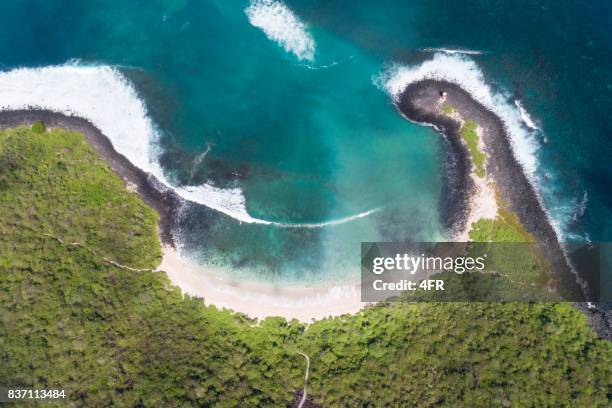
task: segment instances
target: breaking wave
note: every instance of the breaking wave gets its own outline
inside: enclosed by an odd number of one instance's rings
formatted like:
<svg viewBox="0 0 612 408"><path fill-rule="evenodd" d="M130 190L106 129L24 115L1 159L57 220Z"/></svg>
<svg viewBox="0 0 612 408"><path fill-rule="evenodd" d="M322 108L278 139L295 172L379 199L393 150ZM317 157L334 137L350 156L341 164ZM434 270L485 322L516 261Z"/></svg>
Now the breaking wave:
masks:
<svg viewBox="0 0 612 408"><path fill-rule="evenodd" d="M499 117L502 121L508 134L514 155L534 188L537 199L544 210L559 242L563 242L564 232L567 221L564 217L552 216L550 210L544 204L542 197L543 186L539 184L537 172L538 167L537 152L540 146L523 124L527 125L524 109L519 109L520 104L511 105L509 96L493 91L486 82L482 72L473 60L461 54L436 53L432 59L428 60L417 66L407 66L394 64L372 79L375 85L389 93L395 101L409 84L428 79L447 81L458 85L471 94L473 98ZM567 261L578 282L584 290L586 284L576 271L567 254L566 248L562 246ZM581 207L586 205L585 198Z"/></svg>
<svg viewBox="0 0 612 408"><path fill-rule="evenodd" d="M269 39L279 44L287 52L293 53L300 60L314 61L315 57L315 42L306 25L283 3L277 0L252 0L245 11L250 23L254 26L261 29Z"/></svg>
<svg viewBox="0 0 612 408"><path fill-rule="evenodd" d="M405 66L396 64L383 71L380 75L374 78L375 84L385 90L395 99L411 83L427 79L434 79L443 80L457 84L470 93L475 99L500 117L508 131L515 156L524 168L529 178L533 179L538 165L536 153L539 147L536 141L525 131L520 113L516 108L509 104L506 96L493 91L487 84L481 71L474 61L465 56L458 54L449 55L444 53L436 53L432 59L428 60L417 66Z"/></svg>
<svg viewBox="0 0 612 408"><path fill-rule="evenodd" d="M530 114L528 113L519 100L515 100L514 102L519 111L522 120L527 127L533 130L539 130L539 128L535 123Z"/></svg>
<svg viewBox="0 0 612 408"><path fill-rule="evenodd" d="M242 222L264 224L290 228L316 228L344 223L369 215L377 210L372 210L338 220L308 224L294 224L269 221L252 217L246 210L245 197L239 188L223 189L207 184L196 186L174 186L164 174L159 164L159 133L155 125L148 115L145 105L130 82L116 68L108 66L81 66L74 62L72 64L39 68L21 68L0 73L0 110L42 109L87 119L108 138L117 152L125 157L135 166L152 175L184 199L213 209ZM202 160L204 153L197 159Z"/></svg>

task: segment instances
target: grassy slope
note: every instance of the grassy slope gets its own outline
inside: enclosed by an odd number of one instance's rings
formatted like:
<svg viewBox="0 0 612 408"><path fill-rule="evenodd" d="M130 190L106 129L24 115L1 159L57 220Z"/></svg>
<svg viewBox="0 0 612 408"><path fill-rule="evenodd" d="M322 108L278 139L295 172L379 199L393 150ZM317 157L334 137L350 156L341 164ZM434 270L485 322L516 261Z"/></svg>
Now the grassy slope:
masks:
<svg viewBox="0 0 612 408"><path fill-rule="evenodd" d="M582 314L565 304L395 304L369 308L355 316L319 321L305 330L301 324L269 318L257 327L241 316L207 307L199 300L182 296L161 273L121 269L104 261L105 256L131 266L152 269L159 261L160 251L155 232L156 215L135 195L125 191L119 179L96 157L81 135L60 130L38 134L22 128L0 133L0 353L0 377L6 384L41 387L65 387L73 400L97 407L113 400L117 405L174 406L184 405L247 406L283 406L302 385L304 361L295 351L302 350L311 355L310 395L327 406L407 405L490 406L509 400L513 405L606 406L610 404L612 349L609 342L596 339Z"/></svg>
<svg viewBox="0 0 612 408"><path fill-rule="evenodd" d="M500 273L509 282L491 282L489 287L483 286L480 290L500 291L502 297L506 299L520 298L529 291L528 295L538 299L555 299L555 295L549 292L550 280L553 274L553 267L541 254L540 250L535 247L523 246L501 246L493 244L488 247L485 252L492 257L493 263L489 262L489 268ZM508 203L504 202L497 192L498 216L494 219L481 219L471 224L469 235L470 241L485 243L536 243L535 238L525 228L520 221L517 214L510 210ZM486 173L486 166L487 156L479 147L478 123L472 119L466 118L459 133L468 148L478 177L484 177ZM447 115L453 115L454 109L450 104L444 104L441 110Z"/></svg>
<svg viewBox="0 0 612 408"><path fill-rule="evenodd" d="M460 131L461 136L465 142L471 154L476 170L476 174L480 177L485 177L485 167L486 155L479 149L478 145L479 137L476 131L478 124L472 120L467 120L463 125Z"/></svg>
<svg viewBox="0 0 612 408"><path fill-rule="evenodd" d="M554 270L552 266L542 255L537 245L529 245L536 242L535 238L526 230L515 213L508 209L508 205L498 195L497 200L499 209L497 219L481 219L473 223L469 236L472 242L493 243L485 249L493 261L488 267L499 271L509 278L523 291L527 289L535 291L535 297L539 299L550 298L555 295L549 292L550 278L554 276ZM495 243L527 243L528 245L518 245L514 247L510 245L501 246Z"/></svg>

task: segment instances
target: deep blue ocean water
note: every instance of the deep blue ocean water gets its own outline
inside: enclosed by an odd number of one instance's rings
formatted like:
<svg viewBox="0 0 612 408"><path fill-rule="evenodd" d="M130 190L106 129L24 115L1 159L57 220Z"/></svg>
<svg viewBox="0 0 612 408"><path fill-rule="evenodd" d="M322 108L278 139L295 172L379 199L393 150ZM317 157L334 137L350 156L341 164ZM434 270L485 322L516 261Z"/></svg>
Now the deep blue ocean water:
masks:
<svg viewBox="0 0 612 408"><path fill-rule="evenodd" d="M322 223L377 209L376 213L347 223L319 228L289 228L243 223L204 207L185 210L181 242L187 251L205 263L228 264L238 271L292 279L338 278L358 272L360 241L433 240L448 238L438 215L444 146L433 130L409 123L397 113L388 95L373 80L391 64L417 65L433 57L433 48L460 49L480 52L456 57L474 60L491 87L512 101L519 100L540 130L529 132L538 150L540 188L547 207L561 226L565 240L611 241L612 237L612 120L612 3L604 1L581 2L559 1L455 1L286 1L282 4L302 23L313 45L312 54L287 51L248 18L249 1L47 1L26 0L0 3L0 68L41 67L78 59L81 64L116 65L131 80L161 132L162 166L177 184L195 185L207 182L221 188L239 187L244 193L248 213L256 218L285 223Z"/></svg>

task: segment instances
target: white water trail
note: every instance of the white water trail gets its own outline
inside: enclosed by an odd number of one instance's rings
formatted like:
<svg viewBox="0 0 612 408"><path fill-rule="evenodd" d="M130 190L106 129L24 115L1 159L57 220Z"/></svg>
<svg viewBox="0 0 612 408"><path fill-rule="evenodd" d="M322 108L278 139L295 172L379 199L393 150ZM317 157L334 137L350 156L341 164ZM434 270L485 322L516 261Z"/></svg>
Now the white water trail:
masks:
<svg viewBox="0 0 612 408"><path fill-rule="evenodd" d="M166 177L159 164L159 131L148 115L145 105L130 82L116 68L108 66L81 66L74 60L72 64L39 68L20 68L0 73L0 111L28 109L42 109L87 119L108 138L117 152L127 158L133 165L150 174L185 200L206 206L242 222L272 225L289 228L318 228L348 222L367 215L373 211L347 217L340 220L309 224L296 224L275 222L252 217L247 211L244 196L240 188L222 189L209 184L204 184L197 186L176 186Z"/></svg>
<svg viewBox="0 0 612 408"><path fill-rule="evenodd" d="M308 68L306 69L313 70L318 70L331 68L341 64L354 58L352 55L348 57L338 61L334 61L328 64L320 65L302 64L298 64L298 66Z"/></svg>
<svg viewBox="0 0 612 408"><path fill-rule="evenodd" d="M451 48L435 47L433 48L421 48L421 51L428 52L440 53L444 53L452 55L456 54L473 55L481 55L485 53L483 51L473 50L458 48Z"/></svg>
<svg viewBox="0 0 612 408"><path fill-rule="evenodd" d="M293 54L300 60L314 61L316 45L314 39L308 30L308 26L299 19L285 4L278 0L252 0L245 11L251 25L261 29L270 40L274 41L282 47L285 51Z"/></svg>
<svg viewBox="0 0 612 408"><path fill-rule="evenodd" d="M383 208L379 207L353 215L333 220L323 222L315 223L293 223L295 224L288 223L274 222L273 224L280 227L291 228L319 228L344 224L358 219L366 217L381 210Z"/></svg>

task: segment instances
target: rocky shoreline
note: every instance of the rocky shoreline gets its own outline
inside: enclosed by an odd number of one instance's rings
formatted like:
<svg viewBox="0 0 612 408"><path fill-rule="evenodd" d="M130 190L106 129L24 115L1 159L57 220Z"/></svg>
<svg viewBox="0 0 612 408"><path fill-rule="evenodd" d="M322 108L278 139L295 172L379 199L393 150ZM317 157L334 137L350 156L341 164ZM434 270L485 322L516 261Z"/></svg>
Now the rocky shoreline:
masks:
<svg viewBox="0 0 612 408"><path fill-rule="evenodd" d="M446 145L446 156L443 164L444 168L442 174L443 179L439 211L441 222L452 234L465 228L469 211L469 199L473 195L475 188L474 182L470 176L471 162L468 149L461 141L459 134L461 123L449 117L437 114L434 110L423 110L424 102L413 103L410 97L413 88L409 86L401 96L398 107L403 116L412 122L422 125L434 127L441 135ZM435 104L440 96L436 94L435 98L426 104Z"/></svg>
<svg viewBox="0 0 612 408"><path fill-rule="evenodd" d="M150 174L141 170L114 149L109 139L95 126L89 121L79 117L66 115L46 110L32 109L30 110L0 111L0 130L23 125L31 126L35 121L41 121L49 128L61 128L83 133L95 150L124 181L127 188L137 193L160 214L159 233L163 246L164 257L157 270L166 273L173 284L181 288L184 293L204 299L206 304L241 312L253 318L264 318L268 316L281 316L288 320L297 319L305 323L331 316L337 316L349 313L355 313L365 305L360 300L358 285L277 288L271 285L238 281L227 276L221 271L209 266L202 266L180 256L177 250L173 232L180 230L181 212L190 204Z"/></svg>
<svg viewBox="0 0 612 408"><path fill-rule="evenodd" d="M164 186L153 176L136 167L122 155L117 152L110 141L99 129L86 119L74 116L70 116L47 110L33 109L29 110L0 111L0 131L5 129L23 125L31 126L35 121L42 121L49 128L61 128L83 133L99 156L105 160L114 172L120 176L127 186L132 186L145 202L156 210L160 216L159 225L159 236L164 245L174 247L175 243L172 232L176 218L176 213L180 207L182 200L178 195Z"/></svg>
<svg viewBox="0 0 612 408"><path fill-rule="evenodd" d="M487 173L495 182L501 199L508 204L511 211L517 214L525 229L534 236L546 256L552 263L556 273L554 277L557 289L566 299L582 302L591 299L591 294L578 283L580 278L588 280L588 276L578 277L568 259L546 212L539 201L537 194L514 155L508 134L502 120L495 114L478 102L466 91L456 84L441 80L429 79L409 84L399 96L396 107L408 119L417 123L432 126L438 130L448 142L450 148L445 166L447 182L447 188L443 190L440 206L440 213L450 230L465 229L469 210L469 199L474 190L470 174L471 165L469 154L460 137L461 123L440 110L440 97L444 94L444 102L451 106L461 117L473 119L482 129L482 140L485 151L490 158L486 166ZM587 315L593 328L603 337L612 339L612 318L602 305L580 303L576 306ZM595 286L599 282L591 282Z"/></svg>
<svg viewBox="0 0 612 408"><path fill-rule="evenodd" d="M441 115L430 109L438 98L440 91L447 92L448 102L480 123L491 123L484 133L485 143L490 149L489 154L496 158L496 165L487 167L500 187L502 197L512 203L512 210L517 212L527 228L545 247L549 253L558 255L562 250L544 212L539 203L531 186L514 158L501 121L493 114L473 100L469 94L456 85L439 81L429 80L409 85L402 94L398 106L402 114L410 120L425 125L433 126L443 134L448 144L448 157L445 164L445 184L440 211L444 221L449 228L459 229L464 228L469 210L469 199L475 188L474 184L469 175L471 164L468 151L461 142L458 134L461 124L445 115ZM177 213L185 202L178 195L164 186L153 176L139 169L114 149L111 142L99 129L86 119L41 109L0 111L0 130L41 121L49 128L63 128L83 133L95 150L124 181L127 186L132 186L148 205L152 206L160 214L159 227L160 239L164 245L174 248L175 244L172 232L177 218ZM600 336L612 340L612 312L601 307L581 303L576 306L587 315L592 326ZM574 276L569 270L569 265L560 265L560 272L565 279L575 283Z"/></svg>

